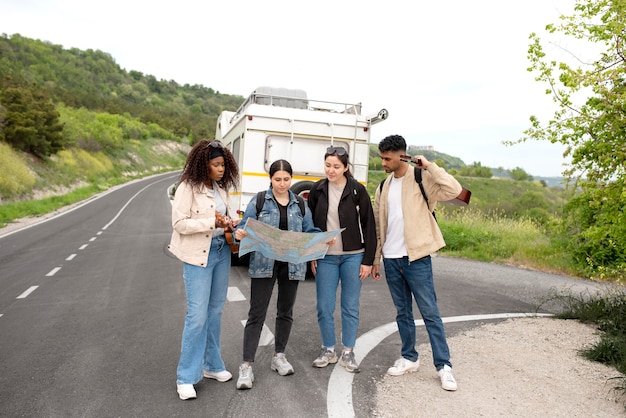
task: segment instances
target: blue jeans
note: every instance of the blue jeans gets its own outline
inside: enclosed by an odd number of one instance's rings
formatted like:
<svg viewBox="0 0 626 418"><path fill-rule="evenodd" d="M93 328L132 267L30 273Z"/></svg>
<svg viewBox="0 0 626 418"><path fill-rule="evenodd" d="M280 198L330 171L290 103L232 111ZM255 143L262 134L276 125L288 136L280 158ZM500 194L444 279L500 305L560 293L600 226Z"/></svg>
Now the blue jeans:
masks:
<svg viewBox="0 0 626 418"><path fill-rule="evenodd" d="M202 380L202 370L217 372L225 370L225 366L221 355L221 345L220 340L222 311L227 295L231 257L231 253L223 235L212 239L208 260L206 268L189 264L183 262L183 276L187 301L187 311L182 335L181 352L177 370L177 384L194 384Z"/></svg>
<svg viewBox="0 0 626 418"><path fill-rule="evenodd" d="M433 280L431 257L427 256L409 263L408 257L391 259L387 257L383 259L386 279L397 313L396 319L402 343L401 353L404 358L413 361L418 360L418 353L415 348L416 340L416 330L413 313L413 296L423 319L428 333L432 350L434 365L438 371L446 365L451 367L449 350L443 325L438 308L436 295Z"/></svg>
<svg viewBox="0 0 626 418"><path fill-rule="evenodd" d="M362 283L359 276L363 253L344 255L327 255L322 259L317 260L316 286L317 300L317 314L322 340L322 346L327 347L333 347L336 343L334 313L336 302L337 289L341 281L341 294L342 344L344 348L354 348L359 324L359 308L360 294Z"/></svg>

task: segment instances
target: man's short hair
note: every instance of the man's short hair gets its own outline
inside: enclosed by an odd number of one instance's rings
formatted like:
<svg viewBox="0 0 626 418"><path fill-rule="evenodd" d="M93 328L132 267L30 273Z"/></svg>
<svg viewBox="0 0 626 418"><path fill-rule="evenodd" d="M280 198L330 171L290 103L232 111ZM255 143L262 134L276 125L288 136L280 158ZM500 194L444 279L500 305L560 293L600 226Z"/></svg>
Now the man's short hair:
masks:
<svg viewBox="0 0 626 418"><path fill-rule="evenodd" d="M383 152L392 151L392 152L399 151L406 151L406 141L402 136L398 135L390 135L381 140L378 145L379 152Z"/></svg>

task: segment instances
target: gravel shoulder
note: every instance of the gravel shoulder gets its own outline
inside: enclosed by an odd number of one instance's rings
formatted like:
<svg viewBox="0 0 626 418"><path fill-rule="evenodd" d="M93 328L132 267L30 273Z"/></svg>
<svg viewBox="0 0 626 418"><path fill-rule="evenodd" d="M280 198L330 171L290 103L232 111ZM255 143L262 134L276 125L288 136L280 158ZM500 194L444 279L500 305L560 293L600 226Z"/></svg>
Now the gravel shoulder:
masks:
<svg viewBox="0 0 626 418"><path fill-rule="evenodd" d="M599 342L600 335L595 326L572 320L562 320L549 317L510 319L504 322L487 324L464 332L448 339L458 391L449 393L441 389L436 371L432 365L432 356L429 343L418 346L421 366L418 372L397 377L385 376L377 385L377 407L373 416L384 418L417 417L613 417L626 416L626 396L613 390L616 383L612 378L622 375L613 368L584 359L578 352Z"/></svg>

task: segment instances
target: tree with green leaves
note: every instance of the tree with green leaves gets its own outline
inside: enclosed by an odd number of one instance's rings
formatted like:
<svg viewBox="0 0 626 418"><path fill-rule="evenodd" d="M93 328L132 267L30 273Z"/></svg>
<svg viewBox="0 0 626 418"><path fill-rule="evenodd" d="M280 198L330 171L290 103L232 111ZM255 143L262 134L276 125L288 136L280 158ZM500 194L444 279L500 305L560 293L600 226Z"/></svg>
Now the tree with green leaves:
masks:
<svg viewBox="0 0 626 418"><path fill-rule="evenodd" d="M533 177L520 167L517 167L509 171L510 175L513 180L522 181L532 181Z"/></svg>
<svg viewBox="0 0 626 418"><path fill-rule="evenodd" d="M547 85L547 92L558 106L554 114L547 122L531 116L531 126L518 142L530 139L565 144L565 155L572 159L563 174L575 185L577 193L565 207L562 235L563 241L582 272L589 277L622 281L626 275L626 221L624 214L626 203L626 74L626 0L576 0L572 14L561 16L559 24L551 24L546 27L549 34L564 36L582 47L581 51L566 50L570 59L565 58L561 61L549 57L539 36L531 33L528 55L531 65L529 69L536 75L536 80ZM582 58L582 52L588 54L590 50L597 51L593 60Z"/></svg>
<svg viewBox="0 0 626 418"><path fill-rule="evenodd" d="M51 100L41 88L23 83L17 83L5 78L0 93L0 105L3 109L2 123L0 127L2 131L2 139L17 149L42 157L49 156L64 148L65 140L62 133L63 127L59 120L59 114Z"/></svg>
<svg viewBox="0 0 626 418"><path fill-rule="evenodd" d="M455 171L456 174L463 176L472 177L476 177L489 178L493 177L493 171L488 167L483 167L480 162L474 162L472 165L463 167Z"/></svg>

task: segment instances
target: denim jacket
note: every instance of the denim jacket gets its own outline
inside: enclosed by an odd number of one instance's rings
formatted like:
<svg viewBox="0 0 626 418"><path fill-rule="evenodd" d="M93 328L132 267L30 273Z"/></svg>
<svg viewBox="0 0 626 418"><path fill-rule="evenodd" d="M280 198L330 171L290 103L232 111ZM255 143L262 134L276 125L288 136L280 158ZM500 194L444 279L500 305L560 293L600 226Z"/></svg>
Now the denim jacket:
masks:
<svg viewBox="0 0 626 418"><path fill-rule="evenodd" d="M256 196L252 198L245 210L243 218L236 230L245 226L248 218L252 218L277 228L279 227L280 213L278 205L270 188L266 192L264 204L257 218L256 201ZM288 230L298 232L320 232L322 231L314 226L310 210L305 206L306 210L304 218L294 192L289 191L290 199L287 209L288 221ZM273 275L274 263L275 260L266 258L260 252L251 252L249 267L249 276L255 278L271 278ZM290 262L288 266L290 280L304 280L306 275L307 267L306 262L294 264Z"/></svg>

